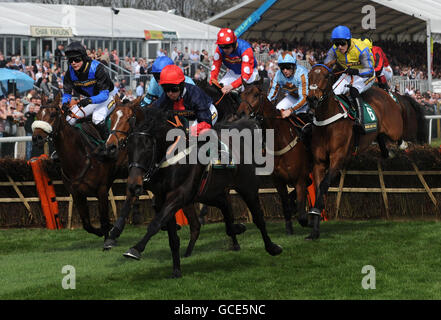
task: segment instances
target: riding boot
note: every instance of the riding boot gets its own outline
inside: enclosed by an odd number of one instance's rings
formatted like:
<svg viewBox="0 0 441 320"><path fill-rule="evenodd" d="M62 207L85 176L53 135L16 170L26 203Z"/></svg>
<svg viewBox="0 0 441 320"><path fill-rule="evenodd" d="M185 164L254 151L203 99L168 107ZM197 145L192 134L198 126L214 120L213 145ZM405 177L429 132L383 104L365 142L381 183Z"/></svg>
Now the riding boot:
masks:
<svg viewBox="0 0 441 320"><path fill-rule="evenodd" d="M238 106L241 104L240 92L234 89L230 91L231 96L235 102L236 102Z"/></svg>
<svg viewBox="0 0 441 320"><path fill-rule="evenodd" d="M355 130L362 134L365 134L364 121L363 103L359 92L356 88L352 87L350 87L350 95L351 101L354 105L354 109L358 111L357 117L355 119Z"/></svg>
<svg viewBox="0 0 441 320"><path fill-rule="evenodd" d="M96 125L95 126L99 133L103 141L107 140L109 133L109 131L106 123L103 121Z"/></svg>

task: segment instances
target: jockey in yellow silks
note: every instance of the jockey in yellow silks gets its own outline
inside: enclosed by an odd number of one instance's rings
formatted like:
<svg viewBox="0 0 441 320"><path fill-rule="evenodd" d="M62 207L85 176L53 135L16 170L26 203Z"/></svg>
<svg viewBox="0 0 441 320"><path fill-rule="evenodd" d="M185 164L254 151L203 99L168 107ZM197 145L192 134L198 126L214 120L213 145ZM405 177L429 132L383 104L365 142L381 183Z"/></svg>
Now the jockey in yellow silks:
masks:
<svg viewBox="0 0 441 320"><path fill-rule="evenodd" d="M357 106L359 111L359 119L356 119L356 125L364 132L363 121L362 103L360 94L366 91L373 85L375 77L374 62L372 53L367 44L360 40L352 38L351 32L349 28L345 26L337 26L332 32L331 38L333 45L329 50L323 64L325 64L333 60L337 60L337 65L344 69L344 73L340 77L333 86L333 90L336 95L344 95L349 94L352 104Z"/></svg>

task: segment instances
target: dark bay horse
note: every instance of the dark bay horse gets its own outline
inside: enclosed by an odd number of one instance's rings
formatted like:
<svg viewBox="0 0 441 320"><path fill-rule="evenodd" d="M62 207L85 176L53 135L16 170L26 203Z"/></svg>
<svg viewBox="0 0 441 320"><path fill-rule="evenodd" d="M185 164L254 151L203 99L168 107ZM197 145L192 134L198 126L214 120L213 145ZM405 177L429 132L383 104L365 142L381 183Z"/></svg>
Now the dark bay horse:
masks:
<svg viewBox="0 0 441 320"><path fill-rule="evenodd" d="M110 135L106 142L107 156L112 159L117 159L121 153L127 154L127 144L128 138L132 131L132 127L140 124L144 119L144 111L138 104L133 103L129 104L117 104L110 118L111 122L110 131ZM109 237L106 241L107 247L111 247L116 244L116 240L124 230L126 220L129 214L131 205L137 197L133 196L131 192L127 188L126 198L120 214L111 231ZM190 239L184 256L187 257L191 255L195 244L200 234L201 224L193 204L190 204L183 208L184 213L188 220L190 228ZM238 250L239 246L236 239L233 239L233 248Z"/></svg>
<svg viewBox="0 0 441 320"><path fill-rule="evenodd" d="M308 99L311 107L315 113L311 144L313 159L313 175L316 188L316 200L314 208L310 210L313 220L313 230L307 239L318 239L319 235L320 214L325 205L325 196L332 181L350 158L352 153L356 136L353 128L354 122L345 116L335 97L332 87L332 83L335 77L332 71L335 60L325 65L321 64L314 64L308 75L309 79L309 92ZM359 136L358 151L361 152L375 140L378 142L383 157L388 157L388 151L386 147L386 139L397 142L403 137L403 124L400 106L383 90L377 87L372 87L362 94L363 99L372 106L376 114L378 123L376 131Z"/></svg>
<svg viewBox="0 0 441 320"><path fill-rule="evenodd" d="M227 235L236 235L245 231L245 227L240 224L234 224L234 217L232 213L229 195L230 189L235 189L246 203L253 217L253 221L260 231L264 242L266 251L272 255L279 255L282 251L281 247L272 242L267 233L262 209L259 202L258 189L259 184L254 165L237 163L235 169L215 169L208 175L209 166L199 161L193 162L189 160L201 149L199 143L191 145L171 158L167 157L174 148L179 138L169 142L166 138L171 129L175 128L170 122L168 115L161 110L153 109L146 111L145 121L130 134L128 143L129 151L129 168L128 187L131 192L136 195L140 194L145 187L153 192L157 198L156 204L158 209L152 221L148 226L146 235L134 246L127 251L124 256L139 260L148 242L163 226L167 226L170 247L172 252L173 264L173 277L181 277L179 250L179 239L176 230L174 213L180 208L192 203L198 202L219 208L224 216ZM257 128L256 122L246 119L242 119L227 125L216 124L217 127L241 130L246 129L251 131ZM179 163L177 159L182 159L186 163Z"/></svg>
<svg viewBox="0 0 441 320"><path fill-rule="evenodd" d="M107 239L112 226L109 219L108 212L108 192L120 169L127 165L127 153L122 153L113 161L102 161L98 160L94 153L93 147L81 131L70 125L66 120L66 116L60 108L60 95L58 95L52 103L45 105L46 101L43 102L40 110L36 116L36 120L33 124L33 143L42 146L47 140L52 140L59 157L63 181L66 188L72 195L74 204L80 216L84 229L88 232ZM90 219L87 197L96 196L98 199L98 205L101 228L96 228L92 226Z"/></svg>
<svg viewBox="0 0 441 320"><path fill-rule="evenodd" d="M311 171L311 157L303 142L298 139L293 120L287 118L283 119L280 113L271 102L267 99L267 95L257 86L247 86L241 96L242 101L237 112L262 118L262 128L267 129L274 130L274 165L273 180L278 193L281 197L286 230L287 234L293 234L293 230L291 218L292 212L297 210L299 214L298 219L299 223L303 226L307 226L306 202L307 184L310 180L308 175ZM296 203L293 205L287 191L287 185L295 186L296 198Z"/></svg>
<svg viewBox="0 0 441 320"><path fill-rule="evenodd" d="M423 144L427 143L428 135L428 130L425 117L423 108L417 101L407 94L403 95L396 93L392 94L397 98L402 110L403 128L403 133L402 140L406 142L408 141L419 144Z"/></svg>

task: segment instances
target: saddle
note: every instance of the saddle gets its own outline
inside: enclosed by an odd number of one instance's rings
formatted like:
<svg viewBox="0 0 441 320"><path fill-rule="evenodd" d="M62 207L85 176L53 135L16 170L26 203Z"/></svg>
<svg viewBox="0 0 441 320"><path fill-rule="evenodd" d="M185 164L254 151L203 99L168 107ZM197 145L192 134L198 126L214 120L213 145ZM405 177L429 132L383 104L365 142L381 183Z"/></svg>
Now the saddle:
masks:
<svg viewBox="0 0 441 320"><path fill-rule="evenodd" d="M363 118L362 116L363 121L363 125L365 130L365 133L369 133L377 130L377 117L373 108L364 100L362 100ZM345 95L336 95L335 98L339 104L342 109L347 112L350 119L354 121L357 116L359 119L358 111L358 107L352 104L349 98Z"/></svg>

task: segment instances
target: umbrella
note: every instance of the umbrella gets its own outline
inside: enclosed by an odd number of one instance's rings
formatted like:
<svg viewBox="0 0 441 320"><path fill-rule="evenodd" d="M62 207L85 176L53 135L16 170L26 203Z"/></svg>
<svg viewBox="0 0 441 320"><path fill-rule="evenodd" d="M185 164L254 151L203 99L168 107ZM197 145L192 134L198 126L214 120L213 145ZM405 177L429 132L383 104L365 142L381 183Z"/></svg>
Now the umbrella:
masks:
<svg viewBox="0 0 441 320"><path fill-rule="evenodd" d="M34 80L26 74L17 70L15 70L4 68L0 68L0 95L6 95L8 87L8 82L14 82L16 85L16 91L21 92L27 91L32 89L34 84Z"/></svg>

